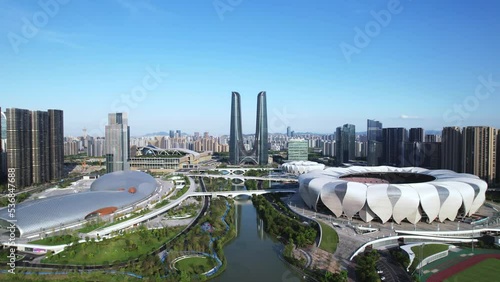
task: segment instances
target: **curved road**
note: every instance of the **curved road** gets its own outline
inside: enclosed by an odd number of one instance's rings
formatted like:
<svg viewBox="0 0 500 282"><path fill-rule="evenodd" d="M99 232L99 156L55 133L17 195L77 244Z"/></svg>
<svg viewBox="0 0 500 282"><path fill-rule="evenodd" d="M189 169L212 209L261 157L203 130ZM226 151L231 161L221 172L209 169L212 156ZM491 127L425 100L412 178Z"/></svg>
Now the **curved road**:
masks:
<svg viewBox="0 0 500 282"><path fill-rule="evenodd" d="M402 266L397 263L391 256L389 251L379 251L380 255L380 259L377 263L377 268L383 271L383 274L379 274L386 278L383 282L395 282L408 281L412 281L410 275L404 270Z"/></svg>

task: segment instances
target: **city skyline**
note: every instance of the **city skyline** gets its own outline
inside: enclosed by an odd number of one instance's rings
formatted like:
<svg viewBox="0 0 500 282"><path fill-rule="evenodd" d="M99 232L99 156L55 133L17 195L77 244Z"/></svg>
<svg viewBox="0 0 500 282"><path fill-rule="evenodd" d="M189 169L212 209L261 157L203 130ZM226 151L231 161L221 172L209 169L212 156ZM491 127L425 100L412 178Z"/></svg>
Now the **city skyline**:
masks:
<svg viewBox="0 0 500 282"><path fill-rule="evenodd" d="M37 110L53 107L64 110L66 135L79 136L83 128L87 128L90 136L103 136L107 113L128 111L132 137L179 127L184 132L209 131L215 135L230 134L227 110L231 105L226 96L236 89L242 93L257 93L263 89L267 92L269 133L285 133L288 125L298 132L333 133L338 126L349 123L365 132L366 119L380 120L387 127L422 127L427 130L440 130L444 127L485 125L500 128L495 108L500 101L498 93L500 76L496 68L500 60L496 55L500 42L493 34L500 28L494 7L500 5L494 1L486 1L472 5L447 1L434 2L386 1L339 2L319 1L315 3L273 1L243 1L225 10L215 7L212 2L201 3L193 10L190 3L154 1L141 3L126 0L91 4L73 1L59 5L56 12L48 13L37 3L6 1L0 3L0 31L6 35L0 42L0 49L5 56L0 75L1 108L26 108ZM252 118L256 110L253 95L242 95L242 110L244 134L251 134L255 124ZM37 31L32 37L26 36L26 21L34 25L33 16L47 13L48 22L36 27ZM378 22L379 32L372 32L365 46L356 43L365 33L366 27ZM353 46L357 51L347 56L346 46ZM144 93L136 92L138 86L148 90ZM86 23L89 16L94 19L91 25Z"/></svg>

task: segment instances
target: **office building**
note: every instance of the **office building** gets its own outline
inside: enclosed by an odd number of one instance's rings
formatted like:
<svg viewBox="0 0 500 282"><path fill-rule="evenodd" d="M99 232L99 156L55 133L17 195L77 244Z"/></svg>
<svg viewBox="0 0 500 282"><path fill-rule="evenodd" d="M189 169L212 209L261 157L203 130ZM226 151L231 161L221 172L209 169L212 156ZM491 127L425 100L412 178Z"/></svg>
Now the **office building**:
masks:
<svg viewBox="0 0 500 282"><path fill-rule="evenodd" d="M498 131L494 128L485 126L471 126L463 128L463 140L464 172L476 175L477 176L489 183L493 183L496 179L496 174L497 170L496 165L496 151Z"/></svg>
<svg viewBox="0 0 500 282"><path fill-rule="evenodd" d="M368 119L367 122L367 141L376 141L381 142L382 140L382 123L378 121Z"/></svg>
<svg viewBox="0 0 500 282"><path fill-rule="evenodd" d="M373 141L375 140L370 140L369 142L368 140L367 155L367 165L370 166L378 166L382 164L383 162L383 155L384 149L383 142Z"/></svg>
<svg viewBox="0 0 500 282"><path fill-rule="evenodd" d="M461 127L454 126L456 127L447 127L443 128L442 135L442 168L452 170L456 172L463 172L463 160L462 156L463 150L462 143L463 139Z"/></svg>
<svg viewBox="0 0 500 282"><path fill-rule="evenodd" d="M258 93L257 104L256 133L253 142L253 146L244 143L241 121L241 99L240 94L236 92L232 92L231 115L231 122L229 146L230 157L229 159L231 164L254 163L252 164L267 165L268 163L268 133L267 112L266 91Z"/></svg>
<svg viewBox="0 0 500 282"><path fill-rule="evenodd" d="M365 141L363 142L359 141L355 141L355 158L366 158L367 156L367 142Z"/></svg>
<svg viewBox="0 0 500 282"><path fill-rule="evenodd" d="M288 161L307 161L308 159L308 141L303 139L292 139L288 141Z"/></svg>
<svg viewBox="0 0 500 282"><path fill-rule="evenodd" d="M407 142L408 138L407 130L404 128L384 128L382 132L383 140L383 161L385 165L395 166L400 167L406 166L405 155L405 143Z"/></svg>
<svg viewBox="0 0 500 282"><path fill-rule="evenodd" d="M409 131L409 142L424 142L424 129L422 128L411 128Z"/></svg>
<svg viewBox="0 0 500 282"><path fill-rule="evenodd" d="M355 160L355 126L351 124L346 124L336 129L336 142L337 150L336 148L337 156L336 154L338 164L345 163L351 160Z"/></svg>
<svg viewBox="0 0 500 282"><path fill-rule="evenodd" d="M369 120L368 118L367 123L367 165L372 166L377 166L382 164L383 147L382 138L382 123L378 121L374 120Z"/></svg>
<svg viewBox="0 0 500 282"><path fill-rule="evenodd" d="M291 135L292 131L290 126L288 126L287 129L287 136L288 138L292 137L292 133Z"/></svg>
<svg viewBox="0 0 500 282"><path fill-rule="evenodd" d="M127 113L110 113L108 116L108 124L105 128L105 140L106 168L108 173L119 171L128 170L128 161L130 154L130 129L128 125L128 118Z"/></svg>

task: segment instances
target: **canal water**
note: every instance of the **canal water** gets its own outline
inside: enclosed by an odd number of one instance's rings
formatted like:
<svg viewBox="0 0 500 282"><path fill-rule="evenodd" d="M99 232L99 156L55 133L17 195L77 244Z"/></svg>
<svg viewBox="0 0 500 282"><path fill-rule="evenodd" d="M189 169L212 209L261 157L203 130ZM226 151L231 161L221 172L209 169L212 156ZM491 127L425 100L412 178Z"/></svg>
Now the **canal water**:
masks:
<svg viewBox="0 0 500 282"><path fill-rule="evenodd" d="M224 247L224 253L227 260L227 269L218 277L210 281L227 282L246 282L265 281L298 282L302 281L299 274L295 272L284 262L279 257L279 250L283 247L282 244L274 240L267 234L263 231L263 222L258 217L255 209L252 204L251 200L235 200L236 212L235 216L237 228L237 237Z"/></svg>

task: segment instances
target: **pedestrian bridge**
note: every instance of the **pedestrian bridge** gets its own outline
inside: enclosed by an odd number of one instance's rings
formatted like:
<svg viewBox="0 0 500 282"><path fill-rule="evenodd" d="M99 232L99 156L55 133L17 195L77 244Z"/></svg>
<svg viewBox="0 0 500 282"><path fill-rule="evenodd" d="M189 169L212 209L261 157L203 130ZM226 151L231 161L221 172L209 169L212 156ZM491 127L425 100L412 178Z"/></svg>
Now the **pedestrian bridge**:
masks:
<svg viewBox="0 0 500 282"><path fill-rule="evenodd" d="M194 175L190 175L188 176L195 177L217 178L229 179L234 180L241 180L239 181L243 182L246 180L255 180L266 181L287 182L298 182L298 179L293 177L284 177L280 176L274 177L270 176L260 177L253 176L235 175L220 175L200 174L196 174Z"/></svg>
<svg viewBox="0 0 500 282"><path fill-rule="evenodd" d="M221 168L211 170L213 171L218 171L226 175L242 175L246 172L250 170L258 170L271 171L269 172L276 171L281 171L281 169L275 168L249 168L233 167L230 167L226 168Z"/></svg>
<svg viewBox="0 0 500 282"><path fill-rule="evenodd" d="M209 192L194 192L189 194L188 197L201 196L222 197L233 198L242 195L251 196L256 195L260 195L270 193L295 193L298 191L295 189L270 189L266 190L251 190L231 191Z"/></svg>

